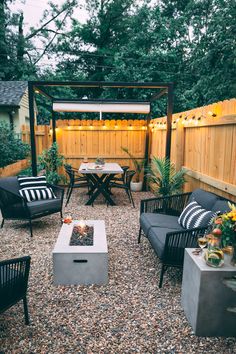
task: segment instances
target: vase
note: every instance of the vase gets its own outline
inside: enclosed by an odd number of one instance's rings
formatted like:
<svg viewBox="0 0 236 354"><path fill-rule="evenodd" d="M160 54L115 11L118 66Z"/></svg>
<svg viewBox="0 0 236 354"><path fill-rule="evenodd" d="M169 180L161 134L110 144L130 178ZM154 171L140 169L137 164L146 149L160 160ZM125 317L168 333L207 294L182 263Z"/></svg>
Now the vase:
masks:
<svg viewBox="0 0 236 354"><path fill-rule="evenodd" d="M212 248L206 250L205 254L204 255L205 261L206 259L206 264L212 267L217 268L221 267L224 263L224 256L223 252L220 248L216 247Z"/></svg>
<svg viewBox="0 0 236 354"><path fill-rule="evenodd" d="M222 249L222 250L224 254L224 262L225 266L230 266L232 264L232 260L234 252L234 248L231 246L227 246Z"/></svg>

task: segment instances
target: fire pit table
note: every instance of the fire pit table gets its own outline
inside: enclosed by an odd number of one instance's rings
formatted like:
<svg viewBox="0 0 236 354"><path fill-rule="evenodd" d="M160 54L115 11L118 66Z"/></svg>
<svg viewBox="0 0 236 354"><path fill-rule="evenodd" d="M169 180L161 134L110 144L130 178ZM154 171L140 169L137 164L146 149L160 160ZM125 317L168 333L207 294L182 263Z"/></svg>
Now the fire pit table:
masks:
<svg viewBox="0 0 236 354"><path fill-rule="evenodd" d="M85 221L74 221L70 224L63 224L53 251L53 266L54 284L59 285L70 285L74 284L81 285L97 284L99 285L108 283L108 253L105 226L105 222L102 220L87 220Z"/></svg>

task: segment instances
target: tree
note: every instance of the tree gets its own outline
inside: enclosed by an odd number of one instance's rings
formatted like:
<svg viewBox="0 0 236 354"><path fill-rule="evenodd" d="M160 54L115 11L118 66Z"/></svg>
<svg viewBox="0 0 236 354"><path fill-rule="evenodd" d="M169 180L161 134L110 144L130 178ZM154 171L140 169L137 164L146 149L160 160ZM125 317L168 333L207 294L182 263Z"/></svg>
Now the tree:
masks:
<svg viewBox="0 0 236 354"><path fill-rule="evenodd" d="M71 0L67 1L60 7L51 3L49 11L45 11L39 27L30 29L29 33L24 34L24 17L23 13L11 13L8 5L13 1L10 0L0 0L0 54L1 52L0 61L2 71L0 79L5 80L15 80L31 78L37 76L39 71L37 67L37 64L40 60L48 51L58 34L62 34L61 32L64 28L66 24L66 19L71 16L75 6L77 5L77 0ZM36 38L40 38L43 46L42 53L34 45ZM53 23L54 27L53 30L49 25Z"/></svg>

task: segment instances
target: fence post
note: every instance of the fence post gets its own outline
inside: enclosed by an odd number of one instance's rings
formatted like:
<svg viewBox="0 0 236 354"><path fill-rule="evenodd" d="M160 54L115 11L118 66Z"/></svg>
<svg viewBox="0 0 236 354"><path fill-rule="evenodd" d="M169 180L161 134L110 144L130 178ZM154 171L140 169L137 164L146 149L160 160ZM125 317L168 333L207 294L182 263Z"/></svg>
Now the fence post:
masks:
<svg viewBox="0 0 236 354"><path fill-rule="evenodd" d="M184 146L185 138L185 134L184 125L180 122L182 121L178 121L176 125L176 144L175 151L176 157L175 155L176 165L176 169L179 170L184 164L184 151L185 147Z"/></svg>

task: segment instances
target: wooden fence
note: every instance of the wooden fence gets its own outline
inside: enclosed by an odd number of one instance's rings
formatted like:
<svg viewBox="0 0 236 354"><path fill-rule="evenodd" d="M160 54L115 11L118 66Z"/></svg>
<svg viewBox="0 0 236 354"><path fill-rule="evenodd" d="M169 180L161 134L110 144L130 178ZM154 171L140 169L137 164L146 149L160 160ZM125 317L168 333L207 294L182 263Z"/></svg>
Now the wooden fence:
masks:
<svg viewBox="0 0 236 354"><path fill-rule="evenodd" d="M19 173L24 169L26 169L28 166L28 160L26 159L22 159L24 160L20 160L14 163L4 167L5 168L0 168L0 176L1 178L6 177L17 175Z"/></svg>
<svg viewBox="0 0 236 354"><path fill-rule="evenodd" d="M185 187L186 191L199 187L215 192L231 199L236 200L236 99L233 99L225 101L173 115L171 159L179 169L182 165L186 170L187 180L188 182ZM151 156L164 156L165 152L166 122L166 116L159 119L151 120L152 136Z"/></svg>
<svg viewBox="0 0 236 354"><path fill-rule="evenodd" d="M58 143L60 153L64 155L66 162L75 167L79 166L83 158L87 157L89 161L93 161L98 157L103 157L107 161L115 161L122 165L128 165L133 169L133 164L129 157L120 147L127 147L130 152L138 159L144 158L145 150L146 122L143 120L108 120L104 121L96 120L58 120L56 130L56 139ZM52 141L51 137L52 133L50 127L46 126L35 126L36 146L37 154L41 154L42 150L49 147ZM26 142L30 141L29 127L23 126L22 133L22 139Z"/></svg>
<svg viewBox="0 0 236 354"><path fill-rule="evenodd" d="M178 168L185 166L187 178L186 190L191 190L198 187L213 191L236 201L236 99L233 99L179 113L173 115L171 159ZM133 167L131 162L126 153L122 151L121 146L126 147L137 159L143 159L145 151L146 122L142 120L108 120L104 121L80 120L57 120L56 136L60 151L65 157L67 162L77 167L85 156L93 162L98 156L103 157L108 161L116 161L122 165L129 165ZM150 156L165 156L166 122L166 117L151 120L151 138ZM51 142L51 131L49 126L37 126L36 131L36 150L39 155L43 149L50 147ZM29 129L23 126L22 133L23 140L29 142Z"/></svg>

